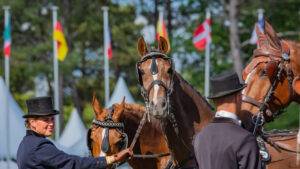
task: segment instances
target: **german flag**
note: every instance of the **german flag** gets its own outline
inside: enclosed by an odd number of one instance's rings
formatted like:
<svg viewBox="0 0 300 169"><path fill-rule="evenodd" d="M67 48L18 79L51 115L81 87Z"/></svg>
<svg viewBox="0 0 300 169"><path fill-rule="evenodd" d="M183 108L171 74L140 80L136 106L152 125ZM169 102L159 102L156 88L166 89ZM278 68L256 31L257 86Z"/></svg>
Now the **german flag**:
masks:
<svg viewBox="0 0 300 169"><path fill-rule="evenodd" d="M53 36L54 41L56 41L57 45L57 54L58 60L63 61L64 61L65 58L68 52L68 48L66 40L63 32L61 23L58 20L55 25Z"/></svg>

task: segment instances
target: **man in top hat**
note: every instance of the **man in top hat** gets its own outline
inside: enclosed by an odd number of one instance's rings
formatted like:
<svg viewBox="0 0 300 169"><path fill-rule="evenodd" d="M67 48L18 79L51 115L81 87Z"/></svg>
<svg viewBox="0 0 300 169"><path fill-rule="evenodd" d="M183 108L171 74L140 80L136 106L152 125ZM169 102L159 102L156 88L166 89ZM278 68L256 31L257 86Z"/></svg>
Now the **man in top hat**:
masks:
<svg viewBox="0 0 300 169"><path fill-rule="evenodd" d="M211 79L211 84L212 94L207 98L212 99L216 107L216 112L212 122L207 125L203 130L196 134L194 141L194 146L195 154L199 169L261 169L261 163L259 155L259 151L256 139L251 133L243 128L240 120L239 119L239 115L241 108L241 91L245 86L245 84L241 84L236 73L227 73L215 77Z"/></svg>
<svg viewBox="0 0 300 169"><path fill-rule="evenodd" d="M46 137L51 136L53 131L54 125L54 116L60 112L53 110L52 99L51 97L39 97L37 98L30 99L26 101L28 110L28 114L23 116L26 120L25 121L25 125L27 128L26 135L23 139L19 146L17 153L17 164L20 169L77 169L96 169L105 168L115 162L123 161L128 157L132 156L132 152L130 149L126 149L112 156L94 158L92 157L80 157L72 155L67 154L62 151L58 150L55 146L50 140L46 139Z"/></svg>

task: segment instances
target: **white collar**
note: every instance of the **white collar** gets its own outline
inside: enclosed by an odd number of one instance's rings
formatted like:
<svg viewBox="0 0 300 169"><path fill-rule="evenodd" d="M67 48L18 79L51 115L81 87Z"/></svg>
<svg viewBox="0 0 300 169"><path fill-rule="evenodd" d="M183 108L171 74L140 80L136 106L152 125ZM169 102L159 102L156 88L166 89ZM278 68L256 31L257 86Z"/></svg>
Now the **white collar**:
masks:
<svg viewBox="0 0 300 169"><path fill-rule="evenodd" d="M241 127L241 120L239 120L238 116L235 114L234 113L223 110L219 110L221 111L217 111L215 114L215 117L221 117L230 118L237 122L237 125L238 123Z"/></svg>

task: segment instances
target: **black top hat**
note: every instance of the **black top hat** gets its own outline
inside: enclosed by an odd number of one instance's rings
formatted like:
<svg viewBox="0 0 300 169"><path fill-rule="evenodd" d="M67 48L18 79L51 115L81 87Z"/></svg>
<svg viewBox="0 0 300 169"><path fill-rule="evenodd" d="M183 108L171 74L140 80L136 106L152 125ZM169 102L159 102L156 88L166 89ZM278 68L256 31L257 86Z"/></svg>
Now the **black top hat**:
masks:
<svg viewBox="0 0 300 169"><path fill-rule="evenodd" d="M247 86L243 83L240 83L238 76L235 72L227 72L220 75L214 77L210 79L211 87L211 95L206 98L211 99L213 99L221 97L232 94L241 90Z"/></svg>
<svg viewBox="0 0 300 169"><path fill-rule="evenodd" d="M36 117L42 116L46 116L55 115L59 113L59 111L53 109L53 107L52 98L47 96L45 97L38 97L27 100L26 103L28 110L28 114L23 116L23 118Z"/></svg>

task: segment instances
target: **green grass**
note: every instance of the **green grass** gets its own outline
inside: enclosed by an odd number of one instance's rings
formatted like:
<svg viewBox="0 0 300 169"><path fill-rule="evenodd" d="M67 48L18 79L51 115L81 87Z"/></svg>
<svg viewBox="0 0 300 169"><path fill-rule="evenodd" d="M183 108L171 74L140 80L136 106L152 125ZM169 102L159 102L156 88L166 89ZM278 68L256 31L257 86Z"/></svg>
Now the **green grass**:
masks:
<svg viewBox="0 0 300 169"><path fill-rule="evenodd" d="M299 126L299 114L300 110L299 108L299 104L293 102L293 103L290 104L281 115L278 116L274 121L270 122L264 126L266 130L275 129L287 129L298 128Z"/></svg>

